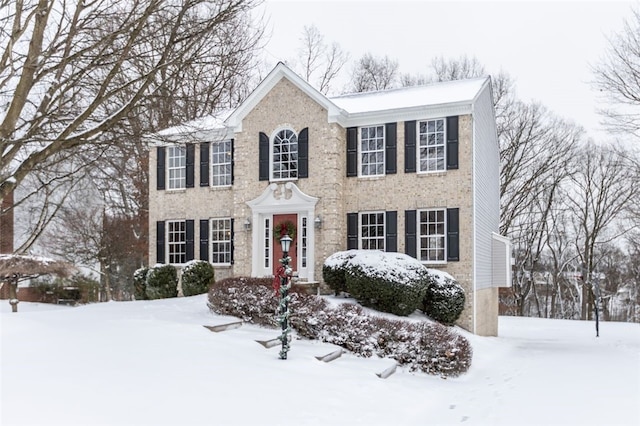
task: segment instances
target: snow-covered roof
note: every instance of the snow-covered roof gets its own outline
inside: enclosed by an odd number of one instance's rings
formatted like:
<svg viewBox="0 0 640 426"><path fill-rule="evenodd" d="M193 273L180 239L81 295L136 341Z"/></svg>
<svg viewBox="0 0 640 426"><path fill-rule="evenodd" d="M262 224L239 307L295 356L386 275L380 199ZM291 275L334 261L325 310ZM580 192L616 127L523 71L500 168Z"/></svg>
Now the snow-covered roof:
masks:
<svg viewBox="0 0 640 426"><path fill-rule="evenodd" d="M191 138L201 140L205 139L210 140L218 138L227 138L229 130L225 120L234 112L234 109L225 109L212 114L175 126L164 129L151 136L152 140L157 143L181 141L186 142Z"/></svg>
<svg viewBox="0 0 640 426"><path fill-rule="evenodd" d="M188 142L189 138L204 140L232 137L233 133L242 131L242 120L269 92L282 78L287 79L327 110L327 122L336 122L345 127L368 125L390 122L469 114L473 111L473 104L484 90L490 90L490 77L467 79L372 92L357 93L329 98L318 91L284 64L279 62L274 68L241 105L234 109L221 111L219 113L160 131L150 138L156 143L175 142Z"/></svg>
<svg viewBox="0 0 640 426"><path fill-rule="evenodd" d="M489 77L434 83L426 85L408 87L372 92L357 93L329 98L333 103L350 114L357 114L396 109L434 106L455 103L469 103L473 101L486 84Z"/></svg>

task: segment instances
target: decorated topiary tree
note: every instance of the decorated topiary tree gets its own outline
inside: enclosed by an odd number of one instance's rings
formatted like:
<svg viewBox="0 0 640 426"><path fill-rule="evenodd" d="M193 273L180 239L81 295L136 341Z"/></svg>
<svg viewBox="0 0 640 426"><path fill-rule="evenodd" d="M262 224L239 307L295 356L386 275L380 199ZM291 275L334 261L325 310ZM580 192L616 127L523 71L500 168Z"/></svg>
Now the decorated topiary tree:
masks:
<svg viewBox="0 0 640 426"><path fill-rule="evenodd" d="M207 293L210 287L215 282L215 274L213 266L208 262L200 260L194 260L187 263L184 268L182 274L182 291L184 296L192 296Z"/></svg>

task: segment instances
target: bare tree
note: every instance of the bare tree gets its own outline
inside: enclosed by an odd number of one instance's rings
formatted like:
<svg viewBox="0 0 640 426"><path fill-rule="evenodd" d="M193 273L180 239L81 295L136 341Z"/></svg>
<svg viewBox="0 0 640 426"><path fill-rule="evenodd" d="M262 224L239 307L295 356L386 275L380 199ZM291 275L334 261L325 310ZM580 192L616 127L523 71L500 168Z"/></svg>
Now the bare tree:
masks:
<svg viewBox="0 0 640 426"><path fill-rule="evenodd" d="M632 17L624 22L623 30L609 38L609 44L607 52L597 65L592 68L595 78L593 85L603 96L609 107L601 109L600 113L604 118L604 123L610 131L618 133L629 134L639 138L640 134L640 12L637 8L632 11Z"/></svg>
<svg viewBox="0 0 640 426"><path fill-rule="evenodd" d="M0 43L3 47L0 63L0 199L14 189L36 167L61 152L69 152L80 146L103 142L113 128L121 124L124 118L161 99L168 102L181 99L169 83L179 81L183 68L196 64L203 53L215 46L221 48L215 52L223 57L237 47L232 43L224 44L244 30L251 31L252 27L247 16L256 3L252 0L134 0L123 2L112 0L97 0L90 2L62 2L47 0L1 0L3 12L0 21ZM207 85L221 84L229 78L228 73L220 73L212 80L204 80ZM191 113L189 101L183 99L185 115ZM183 82L199 88L199 78ZM207 76L207 69L203 69L202 78ZM250 36L255 45L258 39ZM253 48L250 42L245 49Z"/></svg>
<svg viewBox="0 0 640 426"><path fill-rule="evenodd" d="M595 303L595 297L593 285L593 275L598 265L602 245L618 239L637 224L625 222L623 215L630 202L636 198L640 189L638 172L628 163L629 154L620 148L590 143L580 152L578 169L571 177L571 187L566 190L566 200L573 213L572 221L575 232L575 248L583 268L583 287L581 305L581 319L589 319Z"/></svg>
<svg viewBox="0 0 640 426"><path fill-rule="evenodd" d="M304 79L318 89L321 93L326 94L331 91L331 85L334 81L348 60L349 56L340 46L336 41L329 44L325 42L324 37L316 26L312 25L304 27L301 39L301 46L298 50L298 56L296 69L300 72Z"/></svg>
<svg viewBox="0 0 640 426"><path fill-rule="evenodd" d="M356 63L352 71L350 85L351 92L363 92L381 90L387 89L395 87L398 71L398 62L389 58L388 56L380 57L375 57L370 53L365 53Z"/></svg>

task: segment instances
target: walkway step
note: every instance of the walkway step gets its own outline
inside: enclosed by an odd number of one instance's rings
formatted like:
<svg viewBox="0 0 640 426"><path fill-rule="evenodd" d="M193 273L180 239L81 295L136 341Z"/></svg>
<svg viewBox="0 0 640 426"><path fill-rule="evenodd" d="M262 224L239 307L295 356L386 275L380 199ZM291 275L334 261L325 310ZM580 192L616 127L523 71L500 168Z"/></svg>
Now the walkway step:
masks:
<svg viewBox="0 0 640 426"><path fill-rule="evenodd" d="M376 373L377 376L382 379L386 379L387 378L396 372L397 366L398 365L394 363L394 365L386 369L379 373Z"/></svg>
<svg viewBox="0 0 640 426"><path fill-rule="evenodd" d="M237 321L239 322L235 322L224 324L212 326L205 325L203 326L213 332L218 332L235 329L240 327L244 323L241 321Z"/></svg>
<svg viewBox="0 0 640 426"><path fill-rule="evenodd" d="M323 356L316 356L315 358L320 361L326 362L330 362L338 358L343 354L343 349L339 349L335 351L330 353Z"/></svg>

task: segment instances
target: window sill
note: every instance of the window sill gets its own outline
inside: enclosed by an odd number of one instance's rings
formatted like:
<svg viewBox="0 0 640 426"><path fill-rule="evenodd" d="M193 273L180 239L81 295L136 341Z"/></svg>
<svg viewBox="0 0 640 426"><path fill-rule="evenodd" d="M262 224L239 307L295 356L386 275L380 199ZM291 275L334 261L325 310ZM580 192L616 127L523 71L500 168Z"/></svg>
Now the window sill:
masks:
<svg viewBox="0 0 640 426"><path fill-rule="evenodd" d="M223 185L219 186L209 186L209 189L212 191L219 191L230 190L232 189L232 185Z"/></svg>
<svg viewBox="0 0 640 426"><path fill-rule="evenodd" d="M233 265L228 263L220 264L211 263L211 264L214 268L221 269L228 269L232 268Z"/></svg>
<svg viewBox="0 0 640 426"><path fill-rule="evenodd" d="M175 194L184 193L186 192L186 188L180 188L178 189L168 189L164 191L168 194Z"/></svg>
<svg viewBox="0 0 640 426"><path fill-rule="evenodd" d="M374 175L368 176L362 175L364 176L358 176L358 179L361 180L370 180L372 181L385 179L386 175Z"/></svg>
<svg viewBox="0 0 640 426"><path fill-rule="evenodd" d="M443 171L435 171L419 172L415 173L419 176L424 177L436 177L448 175L446 170Z"/></svg>

